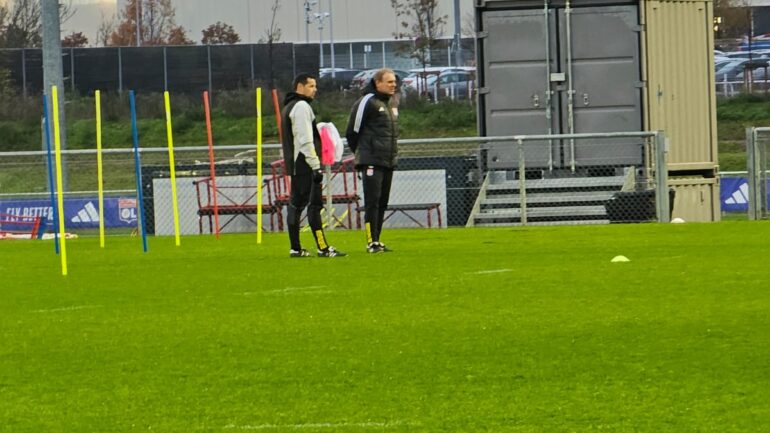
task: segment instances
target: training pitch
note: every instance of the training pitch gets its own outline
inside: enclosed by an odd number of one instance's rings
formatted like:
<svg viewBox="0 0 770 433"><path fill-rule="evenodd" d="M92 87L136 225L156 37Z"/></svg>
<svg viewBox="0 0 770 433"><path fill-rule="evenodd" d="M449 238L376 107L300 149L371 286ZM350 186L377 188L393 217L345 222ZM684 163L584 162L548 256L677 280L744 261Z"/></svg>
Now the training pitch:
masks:
<svg viewBox="0 0 770 433"><path fill-rule="evenodd" d="M733 222L709 224L661 224L491 229L385 230L383 240L396 252L367 256L362 232L329 231L329 242L351 255L344 258L289 259L286 234L266 234L260 246L253 235L183 237L179 248L172 238L151 238L145 255L139 238L109 237L103 250L95 237L67 241L69 275L64 277L49 241L0 241L0 432L424 432L770 432L770 222ZM610 263L619 254L631 262ZM311 246L311 235L303 233L304 246Z"/></svg>

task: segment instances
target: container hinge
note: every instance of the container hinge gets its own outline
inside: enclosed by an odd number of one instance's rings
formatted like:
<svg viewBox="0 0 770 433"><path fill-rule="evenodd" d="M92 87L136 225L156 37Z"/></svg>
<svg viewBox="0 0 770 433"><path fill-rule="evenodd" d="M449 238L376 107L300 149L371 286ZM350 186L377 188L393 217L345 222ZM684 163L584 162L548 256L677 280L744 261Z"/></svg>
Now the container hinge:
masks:
<svg viewBox="0 0 770 433"><path fill-rule="evenodd" d="M646 84L647 83L643 81L639 81L639 82L634 83L634 87L642 89L647 87Z"/></svg>
<svg viewBox="0 0 770 433"><path fill-rule="evenodd" d="M479 87L477 90L478 94L489 94L490 92L490 88L488 87Z"/></svg>
<svg viewBox="0 0 770 433"><path fill-rule="evenodd" d="M476 37L478 39L483 39L488 37L489 36L489 32L487 31L479 31L481 32L477 32Z"/></svg>

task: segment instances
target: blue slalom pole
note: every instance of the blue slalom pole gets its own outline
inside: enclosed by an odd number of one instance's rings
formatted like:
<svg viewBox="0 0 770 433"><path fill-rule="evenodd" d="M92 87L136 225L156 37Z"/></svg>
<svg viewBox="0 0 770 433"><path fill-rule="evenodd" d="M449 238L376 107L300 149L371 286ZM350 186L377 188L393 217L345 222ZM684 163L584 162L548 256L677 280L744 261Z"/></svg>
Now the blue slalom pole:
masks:
<svg viewBox="0 0 770 433"><path fill-rule="evenodd" d="M43 93L43 112L46 148L47 150L48 175L51 206L53 213L52 217L54 222L58 221L58 207L56 203L54 179L54 173L52 157L51 139L49 119L49 112L47 99L47 95ZM53 230L54 234L55 253L58 255L60 252L58 230Z"/></svg>
<svg viewBox="0 0 770 433"><path fill-rule="evenodd" d="M141 166L139 150L139 142L137 121L135 95L134 91L132 89L129 93L132 127L133 145L134 149L136 178L138 210L139 226L141 233L143 245L143 250L146 254L148 250L146 227L144 213Z"/></svg>

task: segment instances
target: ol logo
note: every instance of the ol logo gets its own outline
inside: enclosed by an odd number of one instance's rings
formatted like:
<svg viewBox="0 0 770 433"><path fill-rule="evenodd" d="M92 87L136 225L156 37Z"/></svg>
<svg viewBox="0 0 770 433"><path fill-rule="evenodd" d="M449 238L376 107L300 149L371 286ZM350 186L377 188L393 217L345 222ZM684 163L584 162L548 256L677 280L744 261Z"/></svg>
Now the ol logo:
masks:
<svg viewBox="0 0 770 433"><path fill-rule="evenodd" d="M120 198L118 203L119 219L126 223L133 223L137 221L137 200L129 198Z"/></svg>

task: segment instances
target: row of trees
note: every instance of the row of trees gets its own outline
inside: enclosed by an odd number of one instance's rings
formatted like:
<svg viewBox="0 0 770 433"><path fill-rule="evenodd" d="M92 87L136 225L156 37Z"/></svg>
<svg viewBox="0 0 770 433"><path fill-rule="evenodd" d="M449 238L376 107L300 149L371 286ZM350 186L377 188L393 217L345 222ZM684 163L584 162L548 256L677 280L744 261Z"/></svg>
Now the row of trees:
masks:
<svg viewBox="0 0 770 433"><path fill-rule="evenodd" d="M116 17L109 18L103 17L102 22L98 29L95 44L103 46L117 46L192 45L196 43L188 37L186 30L175 22L175 9L170 0L129 0ZM42 23L40 0L15 0L10 8L4 4L0 4L0 48L36 48L42 45L41 29ZM234 44L240 42L241 38L231 25L220 21L202 30L201 44ZM84 47L89 45L89 39L81 32L74 32L62 38L62 47ZM270 43L277 42L280 37L280 30L275 22L275 15L279 7L279 0L273 0L273 18L270 29L266 31L264 41ZM61 6L61 22L66 22L75 12L71 5L71 0Z"/></svg>

